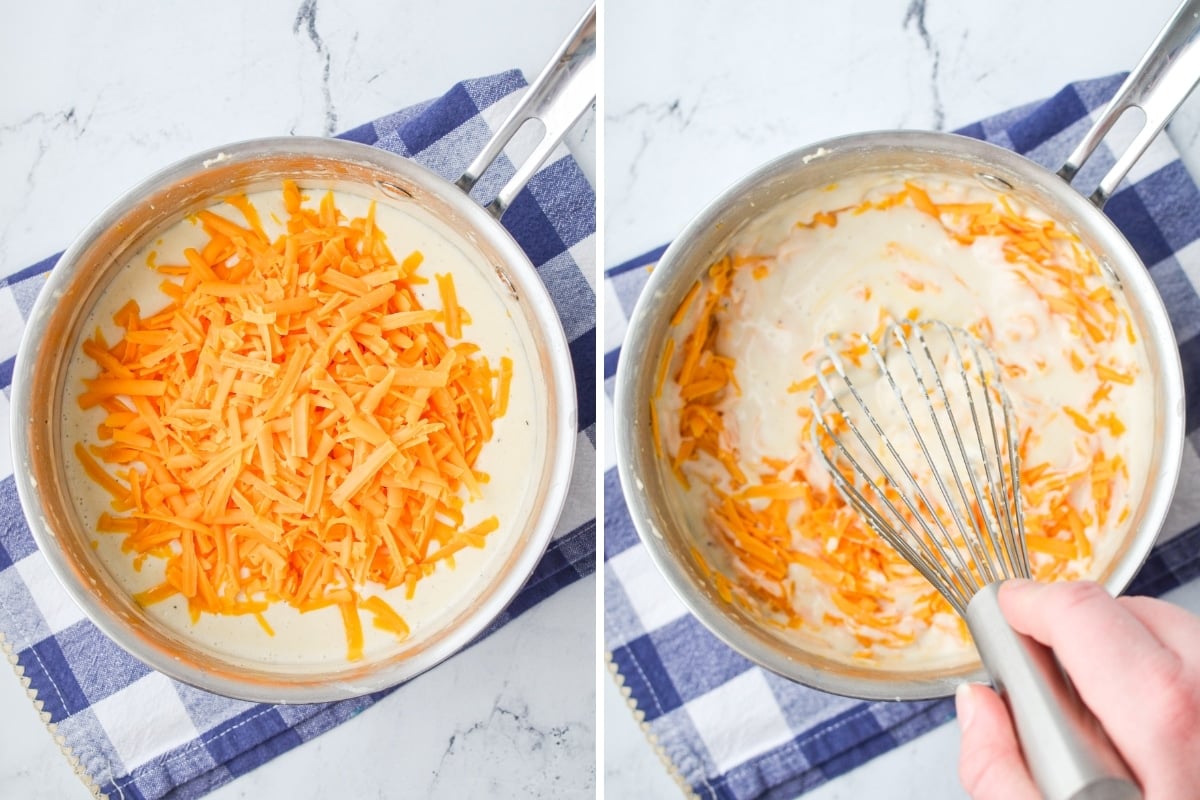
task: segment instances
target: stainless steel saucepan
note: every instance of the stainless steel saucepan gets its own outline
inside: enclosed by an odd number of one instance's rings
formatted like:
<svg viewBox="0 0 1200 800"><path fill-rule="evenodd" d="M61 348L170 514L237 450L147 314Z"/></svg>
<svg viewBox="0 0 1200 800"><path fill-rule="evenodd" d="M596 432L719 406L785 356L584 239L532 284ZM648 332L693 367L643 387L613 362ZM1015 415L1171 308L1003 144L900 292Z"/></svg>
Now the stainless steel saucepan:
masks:
<svg viewBox="0 0 1200 800"><path fill-rule="evenodd" d="M567 494L577 432L576 396L567 342L553 303L525 252L498 221L505 209L596 95L596 14L593 6L457 185L411 161L372 147L335 139L285 137L238 143L193 156L156 174L114 203L76 239L54 268L33 309L17 358L12 395L12 434L16 480L23 508L39 547L67 591L98 627L137 658L173 678L228 696L264 702L317 702L349 697L384 689L428 669L468 644L500 613L523 585L546 548ZM524 517L512 520L511 545L495 555L497 568L473 581L469 596L448 621L380 656L353 663L276 664L235 659L167 627L134 602L92 551L64 465L73 456L63 431L64 408L76 391L65 385L68 361L79 348L85 321L98 298L132 255L187 215L235 193L279 188L286 178L306 188L332 188L402 209L416 207L435 218L464 253L469 253L515 327L538 395L531 424L538 428L532 462L520 466L529 475ZM486 209L466 194L519 127L535 117L545 126L545 135Z"/></svg>
<svg viewBox="0 0 1200 800"><path fill-rule="evenodd" d="M1058 175L1001 147L953 134L899 131L856 134L821 142L784 155L746 176L705 208L678 236L655 267L631 319L623 351L616 378L616 442L621 483L635 526L653 561L690 610L723 641L758 664L795 681L830 692L870 699L919 699L950 695L961 681L986 679L977 661L954 670L846 663L833 660L721 598L689 551L704 527L703 512L690 502L666 462L657 456L650 421L655 382L674 310L712 262L726 253L731 240L745 224L794 195L865 173L896 172L958 176L1002 190L1046 212L1062 226L1079 235L1124 294L1147 347L1155 402L1145 446L1151 448L1152 475L1140 497L1131 498L1132 525L1099 579L1115 594L1126 587L1148 554L1165 518L1179 471L1184 431L1184 393L1179 354L1164 304L1138 255L1101 209L1122 178L1200 78L1200 48L1196 47L1200 0L1185 2ZM1144 110L1147 123L1089 198L1078 193L1069 183L1122 112L1133 105Z"/></svg>

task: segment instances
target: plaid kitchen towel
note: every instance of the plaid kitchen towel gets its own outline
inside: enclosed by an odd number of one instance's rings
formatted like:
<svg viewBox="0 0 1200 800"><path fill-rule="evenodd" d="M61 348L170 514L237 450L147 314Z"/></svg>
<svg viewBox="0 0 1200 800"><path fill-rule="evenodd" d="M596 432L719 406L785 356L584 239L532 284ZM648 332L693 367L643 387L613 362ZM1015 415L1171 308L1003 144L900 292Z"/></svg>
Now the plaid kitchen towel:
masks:
<svg viewBox="0 0 1200 800"><path fill-rule="evenodd" d="M634 531L612 463L605 471L605 636L611 664L648 732L682 783L703 798L789 798L813 788L952 718L953 699L919 702L865 702L826 694L797 685L755 666L726 647L689 614L656 571ZM1105 209L1138 251L1164 297L1180 347L1187 390L1187 439L1178 491L1160 540L1129 592L1158 595L1200 575L1200 362L1200 193L1166 136L1158 138ZM1046 166L1057 168L1119 85L1122 75L1070 85L1046 103L1029 105L967 127L962 133L1006 146ZM604 284L606 343L604 366L608 420L612 420L612 385L625 326L652 265L664 251L660 249L607 271ZM1112 153L1104 149L1093 156L1077 182L1093 186L1113 162Z"/></svg>
<svg viewBox="0 0 1200 800"><path fill-rule="evenodd" d="M17 499L9 454L8 399L17 342L33 302L57 256L0 279L0 500L0 641L62 744L94 791L116 798L197 797L362 711L388 693L327 704L277 706L229 700L171 681L127 655L84 618L57 583L35 547ZM587 179L564 148L559 148L512 205L502 220L529 255L554 299L569 341L580 405L574 484L552 543L525 587L484 636L595 569L595 447L595 200ZM515 104L526 82L517 71L459 83L443 96L347 132L344 137L408 156L452 180L458 176ZM502 158L475 190L480 196L493 192L513 173L512 164Z"/></svg>

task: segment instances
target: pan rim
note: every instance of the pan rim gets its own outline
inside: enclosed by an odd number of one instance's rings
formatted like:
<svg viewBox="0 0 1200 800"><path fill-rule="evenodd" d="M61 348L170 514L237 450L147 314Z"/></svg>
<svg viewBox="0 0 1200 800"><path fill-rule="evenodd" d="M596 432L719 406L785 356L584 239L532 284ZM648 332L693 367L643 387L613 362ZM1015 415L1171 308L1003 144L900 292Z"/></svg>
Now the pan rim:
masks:
<svg viewBox="0 0 1200 800"><path fill-rule="evenodd" d="M53 574L84 613L106 635L143 662L170 677L222 695L259 702L304 703L344 699L384 689L422 673L467 646L503 612L529 578L551 540L566 501L575 454L578 408L568 342L554 303L531 261L504 226L453 184L422 165L380 148L345 140L316 137L267 137L226 144L186 157L150 175L112 202L75 238L47 277L28 317L16 358L12 386L11 433L15 482L26 521ZM530 353L531 367L542 373L546 401L542 485L530 513L532 520L527 544L511 555L502 573L486 587L488 599L456 628L414 657L365 675L353 668L342 670L347 679L326 672L307 679L287 674L271 685L249 677L239 679L234 668L219 675L183 663L168 652L127 635L125 622L97 601L58 546L57 537L41 511L42 496L30 470L22 467L31 459L30 421L34 419L32 374L54 302L75 275L81 257L94 240L120 223L138 204L186 176L214 168L223 169L261 157L291 154L354 162L407 179L449 204L463 219L469 232L455 231L462 244L473 245L472 236L482 236L499 255L528 312L528 334L541 353Z"/></svg>
<svg viewBox="0 0 1200 800"><path fill-rule="evenodd" d="M1072 221L1082 221L1120 255L1121 268L1137 265L1121 278L1134 286L1150 327L1142 335L1164 375L1165 395L1156 406L1163 420L1162 452L1144 516L1148 524L1127 534L1132 541L1103 583L1113 595L1124 589L1148 556L1165 518L1180 470L1184 439L1184 408L1182 368L1166 308L1143 263L1111 220L1057 175L1028 158L988 142L952 133L883 130L845 135L810 144L772 159L730 185L691 219L658 260L629 319L622 352L650 353L655 319L671 302L673 290L703 243L721 229L725 243L745 221L729 224L730 210L767 185L792 172L862 152L946 155L1008 170L1011 174L1029 176L1073 212ZM668 545L659 524L664 517L647 491L657 480L642 465L647 460L640 445L649 436L636 371L654 372L654 362L644 358L635 365L625 358L618 361L614 393L616 459L621 486L635 529L656 568L685 607L717 638L753 662L785 678L832 693L870 700L933 699L950 695L961 680L988 680L979 662L930 679L903 680L842 679L824 667L843 668L844 663L830 660L807 665L764 643L766 636L755 636L738 624L711 594L697 588Z"/></svg>

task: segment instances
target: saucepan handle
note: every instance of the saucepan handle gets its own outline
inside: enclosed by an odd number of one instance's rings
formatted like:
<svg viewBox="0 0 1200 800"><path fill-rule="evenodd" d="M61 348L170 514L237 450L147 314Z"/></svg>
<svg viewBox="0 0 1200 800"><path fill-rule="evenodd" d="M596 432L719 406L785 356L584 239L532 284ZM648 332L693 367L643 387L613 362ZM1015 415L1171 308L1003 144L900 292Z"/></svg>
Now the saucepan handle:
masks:
<svg viewBox="0 0 1200 800"><path fill-rule="evenodd" d="M1088 199L1101 209L1123 178L1200 80L1200 36L1200 0L1185 0L1085 136L1058 171L1059 176L1070 182L1123 113L1131 107L1141 108L1145 116L1144 125Z"/></svg>
<svg viewBox="0 0 1200 800"><path fill-rule="evenodd" d="M968 604L966 619L975 643L996 687L1008 705L1025 760L1040 791L1047 800L1139 800L1143 797L1129 769L1095 717L1081 700L1050 650L1036 641L1013 630L1004 619L998 603L999 581L982 588Z"/></svg>
<svg viewBox="0 0 1200 800"><path fill-rule="evenodd" d="M566 41L530 87L518 104L455 184L468 193L518 130L530 119L539 119L544 127L544 134L532 152L517 168L515 173L485 208L496 218L500 218L513 200L577 120L595 99L597 82L596 65L596 10L594 2Z"/></svg>

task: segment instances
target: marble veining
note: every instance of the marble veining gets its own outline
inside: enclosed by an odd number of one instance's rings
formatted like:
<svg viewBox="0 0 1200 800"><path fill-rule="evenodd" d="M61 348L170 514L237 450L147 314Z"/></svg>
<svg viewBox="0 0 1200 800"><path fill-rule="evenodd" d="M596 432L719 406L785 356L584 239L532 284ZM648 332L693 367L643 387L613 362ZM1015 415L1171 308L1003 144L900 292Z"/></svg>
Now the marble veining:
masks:
<svg viewBox="0 0 1200 800"><path fill-rule="evenodd" d="M329 136L337 133L337 113L333 101L330 83L331 77L331 54L317 30L317 0L304 0L297 13L292 28L293 34L298 33L302 27L310 40L322 65L320 86L324 105L324 120L323 135ZM357 43L357 32L353 37L353 42Z"/></svg>
<svg viewBox="0 0 1200 800"><path fill-rule="evenodd" d="M570 771L594 745L595 732L592 720L580 720L544 727L531 722L529 705L518 696L506 693L497 697L488 716L456 731L449 737L444 752L432 774L426 796L540 796L544 797L589 796ZM519 760L538 776L536 782L527 776L514 780L496 775L482 777L474 768L479 758L499 762L512 759Z"/></svg>
<svg viewBox="0 0 1200 800"><path fill-rule="evenodd" d="M945 121L945 111L939 86L940 53L937 45L933 40L926 25L926 0L912 0L905 13L903 24L904 29L914 28L919 36L925 50L930 58L931 64L928 84L930 89L933 120L932 128L939 131L944 129Z"/></svg>
<svg viewBox="0 0 1200 800"><path fill-rule="evenodd" d="M649 147L653 135L651 131L666 125L681 133L687 130L697 110L703 103L705 86L700 86L697 99L689 101L687 108L683 107L683 99L679 97L660 103L637 103L623 112L607 117L613 122L638 126L641 131L641 144L628 159L627 168L628 175L631 180L637 180L639 163Z"/></svg>
<svg viewBox="0 0 1200 800"><path fill-rule="evenodd" d="M33 151L21 166L25 174L8 182L9 192L20 186L16 198L16 206L21 206L35 185L40 167L47 152L55 144L55 140L64 141L76 140L85 134L95 111L94 104L82 118L76 106L72 105L65 110L53 112L38 111L19 121L0 126L0 152L20 148L28 150L31 144ZM8 236L18 218L5 215L0 221L0 263L4 262Z"/></svg>

